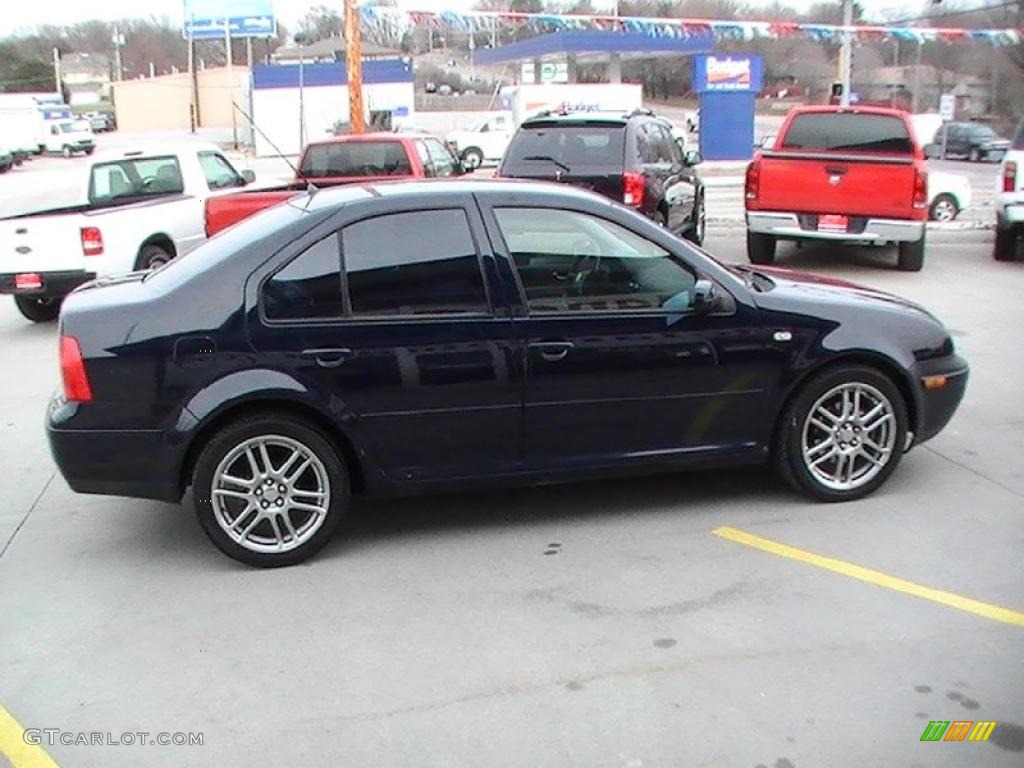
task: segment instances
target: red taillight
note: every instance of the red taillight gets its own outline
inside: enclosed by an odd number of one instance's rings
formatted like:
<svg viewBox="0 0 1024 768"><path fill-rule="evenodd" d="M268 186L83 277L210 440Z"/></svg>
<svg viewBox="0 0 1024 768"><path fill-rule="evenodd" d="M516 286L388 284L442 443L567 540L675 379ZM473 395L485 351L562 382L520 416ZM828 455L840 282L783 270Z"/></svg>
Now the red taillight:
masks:
<svg viewBox="0 0 1024 768"><path fill-rule="evenodd" d="M759 195L760 171L760 164L758 160L754 160L747 166L745 177L745 201L756 201Z"/></svg>
<svg viewBox="0 0 1024 768"><path fill-rule="evenodd" d="M642 207L644 201L645 185L645 178L642 173L627 172L623 174L623 202L627 205L638 208Z"/></svg>
<svg viewBox="0 0 1024 768"><path fill-rule="evenodd" d="M1017 163L1011 161L1005 163L1003 171L1003 181L1002 188L1003 192L1014 192L1017 188Z"/></svg>
<svg viewBox="0 0 1024 768"><path fill-rule="evenodd" d="M71 336L62 336L60 340L60 360L64 394L67 400L73 402L92 402L92 392L78 340Z"/></svg>
<svg viewBox="0 0 1024 768"><path fill-rule="evenodd" d="M15 275L15 291L29 291L41 289L43 284L41 275L37 273L20 273Z"/></svg>
<svg viewBox="0 0 1024 768"><path fill-rule="evenodd" d="M104 252L104 248L102 234L99 228L95 227L84 227L80 229L82 250L85 256L91 256L100 255Z"/></svg>
<svg viewBox="0 0 1024 768"><path fill-rule="evenodd" d="M927 179L927 173L918 167L915 171L913 194L913 208L922 210L928 208Z"/></svg>

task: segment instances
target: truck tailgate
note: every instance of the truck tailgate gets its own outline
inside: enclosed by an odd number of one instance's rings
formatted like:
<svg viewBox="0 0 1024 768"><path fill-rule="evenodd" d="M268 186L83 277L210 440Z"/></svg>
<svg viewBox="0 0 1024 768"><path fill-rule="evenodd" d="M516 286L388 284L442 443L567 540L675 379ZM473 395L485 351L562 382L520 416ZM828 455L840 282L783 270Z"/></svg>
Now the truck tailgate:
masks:
<svg viewBox="0 0 1024 768"><path fill-rule="evenodd" d="M85 259L82 248L80 227L85 225L79 213L53 216L25 217L0 220L0 274L32 272L36 273L57 272L67 272L85 269Z"/></svg>
<svg viewBox="0 0 1024 768"><path fill-rule="evenodd" d="M789 151L769 151L762 154L758 209L811 213L827 213L904 219L915 218L913 199L916 173L913 158L900 156L868 156L793 152Z"/></svg>

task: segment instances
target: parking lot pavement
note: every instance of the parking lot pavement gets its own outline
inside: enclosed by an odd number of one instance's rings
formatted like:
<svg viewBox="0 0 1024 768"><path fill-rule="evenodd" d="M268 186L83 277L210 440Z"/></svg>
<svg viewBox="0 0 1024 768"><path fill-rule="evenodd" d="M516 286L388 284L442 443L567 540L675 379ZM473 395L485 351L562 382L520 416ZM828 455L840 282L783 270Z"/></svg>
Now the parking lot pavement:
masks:
<svg viewBox="0 0 1024 768"><path fill-rule="evenodd" d="M249 570L223 557L205 540L190 511L167 504L72 495L47 458L41 424L43 407L56 378L55 327L25 324L8 301L0 302L0 445L3 542L21 525L0 562L0 704L24 727L121 735L140 731L203 733L203 746L50 746L46 750L63 766L333 765L458 766L1020 766L1024 752L1024 627L1014 623L1024 609L1024 413L1019 394L1024 352L1013 333L1023 325L1024 264L992 261L990 232L957 232L932 236L923 273L898 273L891 253L862 249L780 248L781 265L822 270L917 299L946 321L973 369L966 399L951 425L934 441L911 452L886 487L868 499L843 505L812 504L790 493L764 469L682 474L521 490L361 502L349 528L308 565L273 571ZM930 720L999 722L987 743L920 742ZM992 611L969 612L893 586L897 579L981 603ZM743 259L742 230L712 229L708 248L728 260ZM727 527L815 556L794 559L722 535ZM872 583L826 567L813 558L829 558L885 576ZM0 751L10 747L10 729L0 728Z"/></svg>

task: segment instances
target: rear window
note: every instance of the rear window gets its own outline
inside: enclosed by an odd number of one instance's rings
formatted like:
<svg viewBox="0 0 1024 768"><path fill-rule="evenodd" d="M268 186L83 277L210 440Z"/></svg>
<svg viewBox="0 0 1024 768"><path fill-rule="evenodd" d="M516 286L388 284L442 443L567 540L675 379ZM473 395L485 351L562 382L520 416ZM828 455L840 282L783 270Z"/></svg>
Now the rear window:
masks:
<svg viewBox="0 0 1024 768"><path fill-rule="evenodd" d="M355 141L351 142L326 143L310 145L303 158L300 170L304 176L315 177L346 177L408 175L412 172L405 148L399 141Z"/></svg>
<svg viewBox="0 0 1024 768"><path fill-rule="evenodd" d="M909 154L913 153L913 143L904 121L898 117L873 114L839 113L810 113L796 116L783 139L783 148L831 151L864 151Z"/></svg>
<svg viewBox="0 0 1024 768"><path fill-rule="evenodd" d="M516 133L506 153L502 168L504 174L514 168L527 170L532 174L556 175L556 172L569 173L605 171L621 172L624 161L624 147L625 127L621 125L560 124L560 125L522 128Z"/></svg>

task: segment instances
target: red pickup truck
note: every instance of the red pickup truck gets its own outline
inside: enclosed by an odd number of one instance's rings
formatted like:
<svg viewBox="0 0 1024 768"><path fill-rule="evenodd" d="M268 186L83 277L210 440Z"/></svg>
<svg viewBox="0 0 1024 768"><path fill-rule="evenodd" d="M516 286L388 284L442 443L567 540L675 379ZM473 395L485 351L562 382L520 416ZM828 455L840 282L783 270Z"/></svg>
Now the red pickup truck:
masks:
<svg viewBox="0 0 1024 768"><path fill-rule="evenodd" d="M396 179L443 177L461 175L463 171L458 161L447 147L436 137L418 134L370 133L357 135L344 135L310 143L301 152L296 179L286 185L270 188L257 189L208 199L205 206L205 224L207 238L261 210L286 201L303 193L310 183L318 187Z"/></svg>
<svg viewBox="0 0 1024 768"><path fill-rule="evenodd" d="M748 258L755 264L772 264L778 240L820 240L898 245L898 266L905 271L919 271L923 266L928 199L925 153L916 141L907 113L890 108L818 106L796 108L790 111L772 146L758 151L746 172L745 196Z"/></svg>

